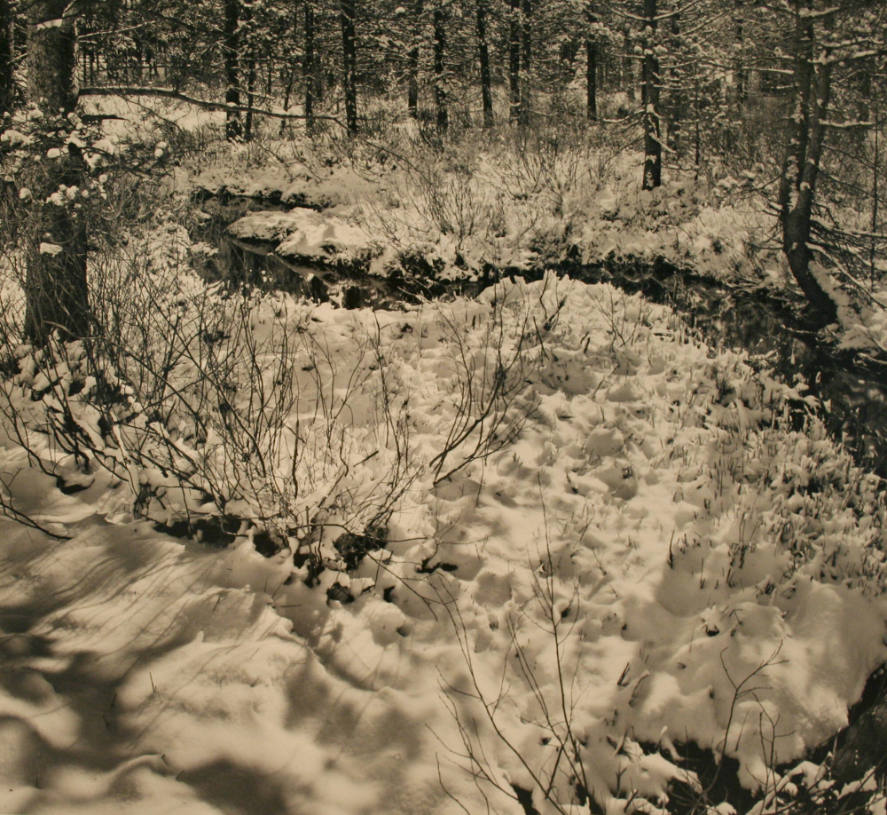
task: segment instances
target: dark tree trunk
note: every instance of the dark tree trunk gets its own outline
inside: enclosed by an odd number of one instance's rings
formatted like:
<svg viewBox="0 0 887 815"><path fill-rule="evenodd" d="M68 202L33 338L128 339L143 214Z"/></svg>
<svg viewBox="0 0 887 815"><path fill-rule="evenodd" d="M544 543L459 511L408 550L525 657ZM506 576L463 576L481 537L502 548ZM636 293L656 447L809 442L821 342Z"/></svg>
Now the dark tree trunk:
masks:
<svg viewBox="0 0 887 815"><path fill-rule="evenodd" d="M303 68L304 92L304 110L307 132L312 133L314 126L314 86L316 73L315 58L315 24L314 5L312 0L306 0L304 12L304 24L305 48Z"/></svg>
<svg viewBox="0 0 887 815"><path fill-rule="evenodd" d="M596 33L589 32L585 39L586 62L586 115L588 120L593 121L597 119L597 78L598 46ZM587 21L589 26L594 25L597 21L593 6L589 4L587 11Z"/></svg>
<svg viewBox="0 0 887 815"><path fill-rule="evenodd" d="M256 61L254 53L251 49L248 56L247 85L247 109L245 117L244 134L245 141L251 141L253 134L253 123L254 117L253 113L255 97L255 87L257 78Z"/></svg>
<svg viewBox="0 0 887 815"><path fill-rule="evenodd" d="M585 44L586 54L586 116L589 121L597 120L597 76L598 47L596 42L591 39L587 39Z"/></svg>
<svg viewBox="0 0 887 815"><path fill-rule="evenodd" d="M418 83L419 61L419 32L422 28L417 24L421 19L423 11L423 0L416 0L414 11L414 18L417 22L414 43L408 54L408 113L414 119L418 119L418 105L419 87Z"/></svg>
<svg viewBox="0 0 887 815"><path fill-rule="evenodd" d="M65 339L88 336L90 324L86 271L87 242L85 224L69 206L46 202L40 209L27 259L25 333L34 344L44 344L55 329ZM28 99L50 118L74 111L77 100L75 81L76 59L76 35L73 17L68 12L68 0L32 0L29 9ZM46 189L37 191L36 200L44 200L61 185L80 187L85 166L78 147L61 145L62 156L47 161Z"/></svg>
<svg viewBox="0 0 887 815"><path fill-rule="evenodd" d="M736 88L736 99L739 106L743 105L747 100L748 72L745 64L743 52L745 32L743 8L742 7L742 0L735 0L736 30L736 41L740 48L734 63L734 67Z"/></svg>
<svg viewBox="0 0 887 815"><path fill-rule="evenodd" d="M297 67L294 61L287 72L284 88L283 110L288 110L294 87ZM280 134L283 135L287 132L287 120L281 120L280 125ZM307 124L307 111L306 113L306 126Z"/></svg>
<svg viewBox="0 0 887 815"><path fill-rule="evenodd" d="M644 130L644 146L645 150L642 189L650 190L661 185L662 152L660 116L660 75L659 62L655 52L655 35L657 24L657 0L644 0L644 23L645 27L644 38L642 72L642 94Z"/></svg>
<svg viewBox="0 0 887 815"><path fill-rule="evenodd" d="M227 104L240 105L239 80L239 36L238 27L240 15L240 0L225 0L224 13L224 62L226 87L225 100ZM230 140L235 140L242 137L243 133L240 111L228 110L226 114L226 137Z"/></svg>
<svg viewBox="0 0 887 815"><path fill-rule="evenodd" d="M669 108L670 115L668 125L668 143L671 150L677 155L682 155L682 123L686 116L686 95L683 86L683 78L676 68L671 70L671 96ZM671 21L671 45L675 53L680 53L680 11L674 11Z"/></svg>
<svg viewBox="0 0 887 815"><path fill-rule="evenodd" d="M530 80L530 74L532 50L531 23L532 9L531 0L522 0L521 7L521 24L520 107L519 120L524 124L528 124L531 109L530 98L531 85Z"/></svg>
<svg viewBox="0 0 887 815"><path fill-rule="evenodd" d="M815 39L815 25L811 18L803 14L800 2L793 2L795 17L794 113L788 120L785 158L783 163L779 191L780 219L783 236L783 250L793 274L812 309L815 324L821 328L837 319L837 306L810 270L813 254L811 248L813 206L826 129L824 122L831 94L831 66L828 49L824 49L824 59L814 61Z"/></svg>
<svg viewBox="0 0 887 815"><path fill-rule="evenodd" d="M487 37L487 0L477 0L476 11L476 26L478 41L480 69L481 90L483 111L483 126L490 129L494 123L491 81L491 74L489 52Z"/></svg>
<svg viewBox="0 0 887 815"><path fill-rule="evenodd" d="M12 12L9 0L0 0L0 116L7 112L11 111L13 102L13 66L12 43Z"/></svg>
<svg viewBox="0 0 887 815"><path fill-rule="evenodd" d="M520 55L520 22L519 18L520 0L509 0L509 84L510 100L509 119L514 122L521 118L521 98L520 75L521 62Z"/></svg>
<svg viewBox="0 0 887 815"><path fill-rule="evenodd" d="M252 0L241 0L243 11L243 21L246 35L245 52L247 71L247 100L244 127L244 140L251 141L253 134L253 112L255 97L255 89L257 78L257 71L255 41L254 32L252 23L253 19Z"/></svg>
<svg viewBox="0 0 887 815"><path fill-rule="evenodd" d="M433 15L434 63L434 92L438 133L445 134L448 127L448 116L445 63L446 39L445 14L442 6L436 5Z"/></svg>
<svg viewBox="0 0 887 815"><path fill-rule="evenodd" d="M356 64L355 4L355 0L340 0L340 16L343 46L343 79L346 125L349 135L354 135L358 132L357 109Z"/></svg>

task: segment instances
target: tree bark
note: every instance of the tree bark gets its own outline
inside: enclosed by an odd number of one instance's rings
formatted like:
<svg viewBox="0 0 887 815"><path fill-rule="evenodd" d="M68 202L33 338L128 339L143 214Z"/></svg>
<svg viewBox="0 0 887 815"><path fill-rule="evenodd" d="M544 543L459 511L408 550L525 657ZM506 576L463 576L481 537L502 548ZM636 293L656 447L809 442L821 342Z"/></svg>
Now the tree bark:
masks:
<svg viewBox="0 0 887 815"><path fill-rule="evenodd" d="M670 96L668 129L668 145L675 155L682 156L682 130L683 122L686 117L686 109L687 103L685 89L683 85L684 78L678 68L673 67L670 74L671 85ZM680 53L681 49L680 30L680 10L675 10L671 19L671 39L670 43L673 53Z"/></svg>
<svg viewBox="0 0 887 815"><path fill-rule="evenodd" d="M596 36L589 30L585 40L586 62L586 116L589 121L597 120L597 77L598 45ZM589 4L587 8L587 22L590 27L598 21L594 11L593 4Z"/></svg>
<svg viewBox="0 0 887 815"><path fill-rule="evenodd" d="M655 52L655 36L657 25L657 0L644 0L644 13L645 23L642 71L642 92L645 152L642 189L650 190L661 185L662 153L660 111L660 73L659 62Z"/></svg>
<svg viewBox="0 0 887 815"><path fill-rule="evenodd" d="M240 0L225 0L224 13L224 61L226 88L225 101L230 105L239 106L240 102L239 83L239 54L240 40L238 28L240 15ZM243 131L240 113L230 108L226 113L226 137L230 140L235 140L242 137Z"/></svg>
<svg viewBox="0 0 887 815"><path fill-rule="evenodd" d="M508 44L509 64L509 119L513 122L518 121L520 114L521 93L520 88L520 31L519 18L520 0L509 0L509 40Z"/></svg>
<svg viewBox="0 0 887 815"><path fill-rule="evenodd" d="M253 117L255 97L255 88L257 77L256 61L254 51L250 50L248 55L247 86L247 108L244 127L244 137L246 141L251 141L253 134Z"/></svg>
<svg viewBox="0 0 887 815"><path fill-rule="evenodd" d="M483 118L483 128L491 128L494 123L493 106L491 84L491 74L489 52L487 37L487 0L477 0L476 7L476 28L478 41Z"/></svg>
<svg viewBox="0 0 887 815"><path fill-rule="evenodd" d="M305 48L303 68L304 94L304 111L307 131L310 135L314 128L314 92L315 70L315 32L314 5L312 0L306 0L304 12L304 26Z"/></svg>
<svg viewBox="0 0 887 815"><path fill-rule="evenodd" d="M340 19L342 32L343 52L343 77L344 99L346 118L346 125L349 135L355 135L358 131L357 107L356 69L355 0L340 0Z"/></svg>
<svg viewBox="0 0 887 815"><path fill-rule="evenodd" d="M252 0L241 0L243 11L243 21L245 28L245 57L247 69L247 109L244 122L244 141L251 141L253 134L253 111L255 99L255 87L257 79L256 50L255 36L253 20Z"/></svg>
<svg viewBox="0 0 887 815"><path fill-rule="evenodd" d="M434 91L437 129L440 134L445 134L448 128L448 117L447 94L445 86L446 81L445 62L446 43L445 12L439 4L434 7L433 20L434 50Z"/></svg>
<svg viewBox="0 0 887 815"><path fill-rule="evenodd" d="M12 43L12 12L10 0L0 0L0 116L12 110L13 98L13 66Z"/></svg>
<svg viewBox="0 0 887 815"><path fill-rule="evenodd" d="M531 26L532 10L532 0L522 0L521 7L521 53L520 76L520 109L519 118L522 124L528 124L531 106L530 95L531 88L530 75L532 48Z"/></svg>
<svg viewBox="0 0 887 815"><path fill-rule="evenodd" d="M423 9L423 0L416 0L414 11L414 19L418 22L414 36L414 42L408 54L408 114L414 119L418 119L418 105L419 87L418 82L419 60L419 32L422 28L418 24L422 17Z"/></svg>
<svg viewBox="0 0 887 815"><path fill-rule="evenodd" d="M76 145L60 145L61 155L54 159L47 159L45 189L35 191L37 201L47 201L40 206L32 240L27 252L25 335L34 344L45 344L55 329L64 340L88 336L90 324L86 271L87 244L85 224L68 205L46 200L62 185L80 188L83 179L84 164L80 150ZM78 100L75 82L76 58L76 31L67 0L32 0L29 10L28 101L36 105L51 122L73 111Z"/></svg>

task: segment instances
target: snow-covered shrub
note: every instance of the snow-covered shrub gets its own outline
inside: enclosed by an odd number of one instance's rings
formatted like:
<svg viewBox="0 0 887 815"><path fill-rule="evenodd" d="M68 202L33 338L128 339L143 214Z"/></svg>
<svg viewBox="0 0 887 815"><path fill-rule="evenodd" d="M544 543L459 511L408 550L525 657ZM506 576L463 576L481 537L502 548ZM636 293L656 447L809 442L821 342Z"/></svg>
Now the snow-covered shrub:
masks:
<svg viewBox="0 0 887 815"><path fill-rule="evenodd" d="M556 324L564 301L557 297L557 277L548 274L537 298L530 300L521 286L505 281L482 292L478 300L490 310L479 319L480 336L475 332L467 336L457 320L441 315L448 345L453 349L452 366L453 391L456 397L442 446L430 461L435 485L449 478L462 469L508 447L516 440L524 423L537 407L535 398L527 395L527 377L546 363L545 339Z"/></svg>
<svg viewBox="0 0 887 815"><path fill-rule="evenodd" d="M53 343L44 350L8 345L16 373L2 384L2 411L22 443L46 470L64 479L105 469L131 487L132 513L192 534L211 525L230 536L245 522L282 540L308 541L316 548L333 533L382 534L395 501L413 478L405 432L372 335L358 335L336 350L312 332L309 312L282 296L229 292L218 286L207 287L186 270L187 237L179 227L155 231L153 241L93 259L96 336L71 344ZM389 436L390 447L380 438L380 426Z"/></svg>

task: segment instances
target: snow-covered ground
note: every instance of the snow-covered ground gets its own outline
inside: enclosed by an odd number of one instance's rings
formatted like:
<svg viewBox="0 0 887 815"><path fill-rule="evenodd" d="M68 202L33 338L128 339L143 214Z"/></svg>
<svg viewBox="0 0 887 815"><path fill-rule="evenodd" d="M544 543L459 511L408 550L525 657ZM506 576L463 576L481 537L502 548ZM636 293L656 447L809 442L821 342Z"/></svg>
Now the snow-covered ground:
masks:
<svg viewBox="0 0 887 815"><path fill-rule="evenodd" d="M312 580L288 548L267 560L255 551L248 532L223 551L169 537L130 515L132 493L100 472L83 491L65 495L4 435L2 473L15 506L68 541L3 521L0 555L0 776L0 811L54 812L437 813L520 810L512 785L531 791L539 812L554 811L541 792L575 812L577 789L588 789L609 814L663 802L670 777L696 782L679 767L680 744L691 741L738 758L744 786L770 788L773 763L797 759L841 728L869 673L884 659L883 502L874 479L857 470L811 417L803 433L789 430L789 404L803 404L803 394L754 371L742 354L700 345L668 311L613 289L549 277L535 284L505 283L477 298L384 313L290 303L290 318L309 329L342 371L365 372L330 386L351 400L340 421L379 443L377 479L395 471L395 437L407 444L415 477L394 508L384 545L346 574L326 530L314 544L327 568ZM510 400L487 460L471 460L480 425L441 462L433 460L455 433L467 370L489 384L508 376ZM384 370L388 412L353 382L373 381ZM342 518L359 485L338 496ZM365 354L371 337L380 353Z"/></svg>
<svg viewBox="0 0 887 815"><path fill-rule="evenodd" d="M20 372L0 388L0 495L41 529L0 521L0 812L290 813L418 815L521 811L524 790L539 813L592 811L587 792L607 814L662 810L673 779L685 795L704 794L680 758L687 742L738 760L738 782L764 794L789 783L774 770L836 734L872 670L885 661L885 500L879 479L856 468L812 414L804 383L777 383L764 360L702 344L670 311L610 287L554 278L500 283L477 297L394 310L339 309L273 294L240 300L188 272L189 238L180 225L130 240L131 265L102 267L102 296L128 304L121 331L133 356L168 349L169 381L154 405L130 378L110 430L93 404L76 348L50 381L19 348ZM756 203L729 202L730 190L675 180L662 192L641 193L636 155L614 151L502 153L479 147L417 167L390 149L383 169L368 161L323 163L291 152L258 171L250 147L240 147L224 171L213 165L189 183L205 190L327 207L329 211L254 214L235 227L238 237L292 242L296 256L347 255L359 244L379 274L399 255L415 254L455 275L472 276L486 263L517 268L540 264L573 245L581 258L664 256L724 280L785 282L774 253L749 251L750 241L767 242L772 220ZM242 522L233 543L223 549L163 533L186 514L213 512L209 494ZM39 430L46 409L62 417L64 405L116 477L93 463L89 474ZM22 419L30 422L29 445L54 476L44 474L17 444ZM269 558L255 550L264 523L285 546ZM225 387L202 389L200 372L230 370ZM180 490L170 472L184 460L196 481ZM173 109L195 131L219 119ZM229 387L245 369L267 388ZM359 536L372 532L384 545L367 551ZM873 305L868 324L880 335L882 319ZM819 771L805 762L792 784ZM232 417L259 417L238 428Z"/></svg>

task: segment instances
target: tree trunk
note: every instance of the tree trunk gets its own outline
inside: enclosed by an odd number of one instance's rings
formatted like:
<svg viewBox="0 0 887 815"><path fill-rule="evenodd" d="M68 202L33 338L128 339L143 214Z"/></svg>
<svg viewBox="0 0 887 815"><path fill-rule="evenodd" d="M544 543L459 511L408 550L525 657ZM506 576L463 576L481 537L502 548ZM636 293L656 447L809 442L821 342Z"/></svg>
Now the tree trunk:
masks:
<svg viewBox="0 0 887 815"><path fill-rule="evenodd" d="M68 205L47 201L41 205L27 259L25 333L34 344L45 344L52 332L57 329L62 338L69 339L88 336L90 324L86 271L87 242L85 224ZM76 35L73 17L68 12L68 0L32 0L29 10L28 101L38 107L51 121L74 110L77 99L75 81L76 59ZM44 189L35 191L37 201L45 200L62 185L80 187L82 183L84 164L80 150L76 145L61 145L62 156L46 161L47 175Z"/></svg>
<svg viewBox="0 0 887 815"><path fill-rule="evenodd" d="M877 102L875 102L873 120L875 124L873 136L873 152L872 181L871 196L872 200L870 230L872 235L870 243L869 261L871 290L874 290L876 282L876 267L875 262L877 243L879 208L879 187L880 161L879 157L880 141L879 135L880 125L878 113L879 113Z"/></svg>
<svg viewBox="0 0 887 815"><path fill-rule="evenodd" d="M12 110L13 100L13 66L12 43L12 10L9 0L0 0L0 116Z"/></svg>
<svg viewBox="0 0 887 815"><path fill-rule="evenodd" d="M802 13L800 2L794 0L795 20L794 113L788 121L785 157L783 163L779 189L780 220L783 234L783 250L793 275L811 307L815 325L821 328L837 319L837 306L810 270L812 256L811 246L812 216L815 193L825 136L824 120L831 94L831 67L829 49L824 49L823 59L814 61L815 30L813 21Z"/></svg>
<svg viewBox="0 0 887 815"><path fill-rule="evenodd" d="M521 117L520 56L520 23L519 18L520 0L509 0L509 81L510 101L509 118L511 122L518 121Z"/></svg>
<svg viewBox="0 0 887 815"><path fill-rule="evenodd" d="M251 141L253 133L253 112L255 97L255 89L257 76L255 33L253 23L252 0L241 0L243 11L243 22L245 30L245 57L247 69L247 101L244 128L244 141Z"/></svg>
<svg viewBox="0 0 887 815"><path fill-rule="evenodd" d="M312 0L306 0L304 12L304 25L305 47L303 69L304 91L304 109L306 129L309 134L313 132L314 126L314 85L316 72L315 59L315 28L314 5Z"/></svg>
<svg viewBox="0 0 887 815"><path fill-rule="evenodd" d="M418 82L419 60L419 42L421 26L417 24L422 19L423 7L423 0L416 0L414 11L414 18L417 22L414 38L414 43L408 54L408 114L414 119L418 119L418 103L419 89Z"/></svg>
<svg viewBox="0 0 887 815"><path fill-rule="evenodd" d="M343 82L347 132L353 136L358 132L357 108L356 68L355 4L355 0L340 0L340 16L343 46Z"/></svg>
<svg viewBox="0 0 887 815"><path fill-rule="evenodd" d="M597 120L597 75L598 47L596 34L589 30L585 40L586 62L586 116L589 121ZM593 5L589 4L587 8L587 22L589 27L595 24L597 20Z"/></svg>
<svg viewBox="0 0 887 815"><path fill-rule="evenodd" d="M521 7L521 56L520 73L521 77L520 86L520 111L519 118L522 124L528 124L531 106L530 99L531 84L530 77L532 46L531 32L532 0L522 0Z"/></svg>
<svg viewBox="0 0 887 815"><path fill-rule="evenodd" d="M747 100L748 84L748 71L745 62L743 51L745 43L745 30L742 0L735 0L736 41L739 46L734 63L735 83L737 105L741 108Z"/></svg>
<svg viewBox="0 0 887 815"><path fill-rule="evenodd" d="M586 116L589 121L593 121L597 119L597 93L596 95L597 82L596 78L597 68L598 47L595 41L591 39L587 39L585 44L586 54Z"/></svg>
<svg viewBox="0 0 887 815"><path fill-rule="evenodd" d="M491 128L494 124L489 51L487 36L487 0L477 0L476 11L476 26L478 41L480 69L481 90L483 111L483 128Z"/></svg>
<svg viewBox="0 0 887 815"><path fill-rule="evenodd" d="M434 59L434 92L436 112L437 127L439 134L445 134L448 128L448 118L447 95L445 86L446 80L444 59L446 46L445 14L443 8L436 4L433 15Z"/></svg>
<svg viewBox="0 0 887 815"><path fill-rule="evenodd" d="M244 133L244 137L246 141L251 141L253 134L253 113L255 97L255 87L257 78L256 61L254 52L251 48L248 55L247 90L247 109L245 118Z"/></svg>
<svg viewBox="0 0 887 815"><path fill-rule="evenodd" d="M668 144L673 153L678 156L682 155L682 130L683 122L686 117L686 109L687 103L685 89L683 85L684 78L678 68L673 67L670 73L671 86L670 95L668 131ZM680 11L674 11L671 21L671 46L674 53L680 53L681 49L680 30Z"/></svg>
<svg viewBox="0 0 887 815"><path fill-rule="evenodd" d="M644 0L644 11L645 23L642 71L642 100L644 108L643 118L644 124L644 145L645 151L642 189L650 190L661 185L662 152L660 114L660 87L659 62L655 52L655 35L657 24L657 0Z"/></svg>
<svg viewBox="0 0 887 815"><path fill-rule="evenodd" d="M240 13L240 0L225 0L224 15L224 61L226 86L225 99L226 103L234 105L240 105L239 80L239 34L238 29ZM242 138L243 132L240 113L229 109L226 113L226 136L230 141Z"/></svg>

